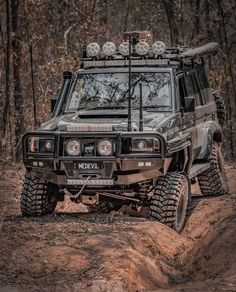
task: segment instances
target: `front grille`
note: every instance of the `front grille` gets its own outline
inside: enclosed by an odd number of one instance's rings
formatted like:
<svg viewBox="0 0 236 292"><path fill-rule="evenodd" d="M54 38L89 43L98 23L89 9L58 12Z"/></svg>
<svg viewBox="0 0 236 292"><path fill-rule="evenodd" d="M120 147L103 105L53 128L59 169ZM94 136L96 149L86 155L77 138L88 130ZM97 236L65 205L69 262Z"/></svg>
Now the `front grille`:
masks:
<svg viewBox="0 0 236 292"><path fill-rule="evenodd" d="M97 142L96 139L89 138L87 139L82 139L82 143L81 156L88 156L86 157L92 156L96 156L96 146Z"/></svg>

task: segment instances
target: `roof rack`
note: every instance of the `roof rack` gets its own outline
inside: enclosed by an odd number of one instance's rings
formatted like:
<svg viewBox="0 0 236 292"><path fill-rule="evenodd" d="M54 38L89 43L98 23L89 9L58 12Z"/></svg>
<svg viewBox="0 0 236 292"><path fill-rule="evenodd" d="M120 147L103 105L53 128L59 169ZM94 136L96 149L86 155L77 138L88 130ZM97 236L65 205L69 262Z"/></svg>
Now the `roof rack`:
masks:
<svg viewBox="0 0 236 292"><path fill-rule="evenodd" d="M171 64L175 65L182 64L180 65L188 64L190 60L192 64L200 58L202 59L203 56L211 54L212 55L217 54L219 46L217 42L212 42L207 44L193 49L185 47L167 48L163 54L156 56L153 52L151 48L145 56L139 56L135 51L131 53L132 66L157 65L161 65L166 64L171 65ZM93 57L87 57L86 51L84 51L82 61L81 68L100 67L123 66L128 66L129 56L122 56L118 49L114 54L110 56L106 56L102 51L99 56Z"/></svg>

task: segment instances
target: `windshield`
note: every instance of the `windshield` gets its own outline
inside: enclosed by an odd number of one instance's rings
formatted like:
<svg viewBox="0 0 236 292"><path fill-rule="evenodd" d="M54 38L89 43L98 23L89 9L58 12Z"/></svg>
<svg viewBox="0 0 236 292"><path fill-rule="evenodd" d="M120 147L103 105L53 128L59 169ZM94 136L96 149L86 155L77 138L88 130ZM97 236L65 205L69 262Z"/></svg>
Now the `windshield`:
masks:
<svg viewBox="0 0 236 292"><path fill-rule="evenodd" d="M128 108L128 96L129 92L128 87L128 73L102 73L97 74L80 74L76 80L66 106L66 113L83 109L115 108ZM140 83L142 88L142 99L144 108L156 108L164 109L171 107L171 88L170 73L151 72L153 73L146 72L144 73L139 72L137 73L132 73L131 78L131 90L132 108L139 108L140 92Z"/></svg>

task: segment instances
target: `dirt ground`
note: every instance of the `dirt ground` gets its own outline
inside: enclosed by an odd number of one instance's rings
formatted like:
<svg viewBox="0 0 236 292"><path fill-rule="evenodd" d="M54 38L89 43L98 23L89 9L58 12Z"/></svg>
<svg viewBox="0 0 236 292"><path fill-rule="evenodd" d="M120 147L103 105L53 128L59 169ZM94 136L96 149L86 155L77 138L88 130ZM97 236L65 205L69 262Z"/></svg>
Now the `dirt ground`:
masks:
<svg viewBox="0 0 236 292"><path fill-rule="evenodd" d="M21 165L8 167L0 175L0 291L113 291L117 292L128 291L236 291L236 165L228 164L226 168L230 184L230 195L222 197L202 198L194 198L191 204L188 221L181 235L161 224L147 219L118 214L113 216L100 214L88 214L85 207L68 202L60 203L55 214L41 218L24 218L20 215L19 200L23 176L23 171ZM195 192L199 192L195 186Z"/></svg>

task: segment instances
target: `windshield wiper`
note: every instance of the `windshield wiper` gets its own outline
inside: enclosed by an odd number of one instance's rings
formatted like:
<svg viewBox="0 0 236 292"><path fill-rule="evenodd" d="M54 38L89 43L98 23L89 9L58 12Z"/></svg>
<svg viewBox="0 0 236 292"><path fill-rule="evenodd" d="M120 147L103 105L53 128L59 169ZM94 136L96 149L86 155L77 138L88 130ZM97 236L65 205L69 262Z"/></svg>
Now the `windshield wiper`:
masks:
<svg viewBox="0 0 236 292"><path fill-rule="evenodd" d="M115 106L116 105L112 106L108 106L98 107L98 109L127 109L127 106L123 106L119 105Z"/></svg>
<svg viewBox="0 0 236 292"><path fill-rule="evenodd" d="M83 107L81 108L77 108L77 111L84 110L88 111L86 110L93 110L98 108L96 107L91 107L85 108L87 107Z"/></svg>
<svg viewBox="0 0 236 292"><path fill-rule="evenodd" d="M145 105L147 106L142 106L143 109L153 109L166 108L170 108L170 106L168 105ZM139 109L139 107L135 107L132 109Z"/></svg>

